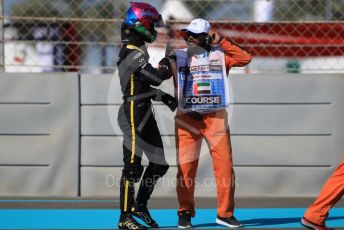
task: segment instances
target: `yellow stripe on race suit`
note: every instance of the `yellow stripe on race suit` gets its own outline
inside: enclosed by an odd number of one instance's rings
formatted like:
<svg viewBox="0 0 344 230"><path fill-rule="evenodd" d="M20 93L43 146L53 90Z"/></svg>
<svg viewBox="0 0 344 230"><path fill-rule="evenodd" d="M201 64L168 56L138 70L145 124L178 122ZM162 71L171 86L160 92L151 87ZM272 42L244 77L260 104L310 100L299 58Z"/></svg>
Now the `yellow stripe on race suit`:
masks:
<svg viewBox="0 0 344 230"><path fill-rule="evenodd" d="M132 137L131 150L132 151L131 155L131 159L130 163L134 163L135 149L135 132L134 115L134 100L131 100L130 103L130 117ZM131 75L130 84L131 84L130 91L130 96L133 96L134 94L134 75Z"/></svg>
<svg viewBox="0 0 344 230"><path fill-rule="evenodd" d="M127 179L125 182L125 187L124 202L124 210L122 211L126 212L127 211L128 197L129 182Z"/></svg>
<svg viewBox="0 0 344 230"><path fill-rule="evenodd" d="M126 47L129 49L134 50L132 49L138 50L144 54L145 52L143 50L136 46L132 45L127 45Z"/></svg>

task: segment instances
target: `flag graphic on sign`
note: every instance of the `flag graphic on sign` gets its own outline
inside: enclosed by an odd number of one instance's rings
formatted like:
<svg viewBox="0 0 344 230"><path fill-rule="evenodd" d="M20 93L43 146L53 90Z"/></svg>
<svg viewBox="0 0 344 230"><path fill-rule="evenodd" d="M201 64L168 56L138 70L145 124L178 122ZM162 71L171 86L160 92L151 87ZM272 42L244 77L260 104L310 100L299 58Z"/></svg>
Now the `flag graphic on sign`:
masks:
<svg viewBox="0 0 344 230"><path fill-rule="evenodd" d="M193 93L194 95L203 94L211 94L211 83L209 82L197 82L193 84Z"/></svg>

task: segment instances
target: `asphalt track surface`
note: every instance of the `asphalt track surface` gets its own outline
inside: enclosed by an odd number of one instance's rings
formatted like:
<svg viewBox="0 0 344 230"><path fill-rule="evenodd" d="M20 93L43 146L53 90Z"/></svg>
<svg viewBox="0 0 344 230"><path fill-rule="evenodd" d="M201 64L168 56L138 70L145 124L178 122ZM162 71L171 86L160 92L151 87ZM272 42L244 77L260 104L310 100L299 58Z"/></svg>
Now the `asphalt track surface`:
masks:
<svg viewBox="0 0 344 230"><path fill-rule="evenodd" d="M69 198L57 197L53 198L29 197L0 197L0 229L116 229L119 213L119 200L114 198ZM236 205L235 216L244 224L245 228L260 229L303 229L299 222L307 206L308 207L315 198L282 198L236 198ZM149 204L152 215L158 222L162 229L176 229L177 219L176 211L178 207L178 203L176 198L152 198ZM197 204L196 217L191 220L195 228L204 229L217 229L222 227L215 224L216 212L216 199L202 198L196 198L196 206ZM336 229L344 229L344 200L341 200L331 211L327 221L327 225Z"/></svg>

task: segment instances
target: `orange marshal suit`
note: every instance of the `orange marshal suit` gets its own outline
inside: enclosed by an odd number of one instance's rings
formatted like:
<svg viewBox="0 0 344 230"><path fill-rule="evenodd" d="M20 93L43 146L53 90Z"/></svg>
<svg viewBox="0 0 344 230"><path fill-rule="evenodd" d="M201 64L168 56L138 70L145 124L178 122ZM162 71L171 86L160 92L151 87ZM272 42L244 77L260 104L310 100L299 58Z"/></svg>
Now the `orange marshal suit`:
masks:
<svg viewBox="0 0 344 230"><path fill-rule="evenodd" d="M339 201L344 194L344 153L342 161L337 168L328 179L324 185L318 197L315 201L307 210L304 217L313 222L319 225L324 225L330 209Z"/></svg>
<svg viewBox="0 0 344 230"><path fill-rule="evenodd" d="M195 179L201 147L202 139L205 138L210 151L216 181L218 205L217 211L219 216L224 217L228 217L233 216L234 206L234 201L235 179L233 167L232 153L230 137L230 133L228 125L227 111L224 108L215 112L211 112L202 114L202 120L195 120L185 113L177 112L175 119L177 158L178 171L177 178L177 194L180 206L178 212L189 210L195 216L195 205L194 201ZM224 53L225 65L228 74L231 67L242 67L249 63L251 59L251 55L246 51L226 40L222 39L219 45L222 49Z"/></svg>

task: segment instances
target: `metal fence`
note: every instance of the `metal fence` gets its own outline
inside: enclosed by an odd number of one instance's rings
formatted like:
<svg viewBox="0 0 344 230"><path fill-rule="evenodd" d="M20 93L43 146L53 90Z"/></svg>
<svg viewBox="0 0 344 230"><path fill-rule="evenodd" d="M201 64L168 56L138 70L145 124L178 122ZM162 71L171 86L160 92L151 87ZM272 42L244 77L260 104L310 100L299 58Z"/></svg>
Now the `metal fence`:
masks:
<svg viewBox="0 0 344 230"><path fill-rule="evenodd" d="M253 55L253 59L246 69L234 70L240 72L344 72L344 0L188 0L152 0L147 2L155 6L161 13L168 27L159 31L158 40L149 46L152 62L156 63L164 54L165 47L168 40L176 47L184 46L183 42L177 32L192 19L200 16L210 21L213 27L225 36L250 51ZM115 68L115 62L120 43L120 26L128 6L128 1L123 0L0 0L3 26L1 31L0 68L7 72L77 71L91 73L113 72Z"/></svg>

